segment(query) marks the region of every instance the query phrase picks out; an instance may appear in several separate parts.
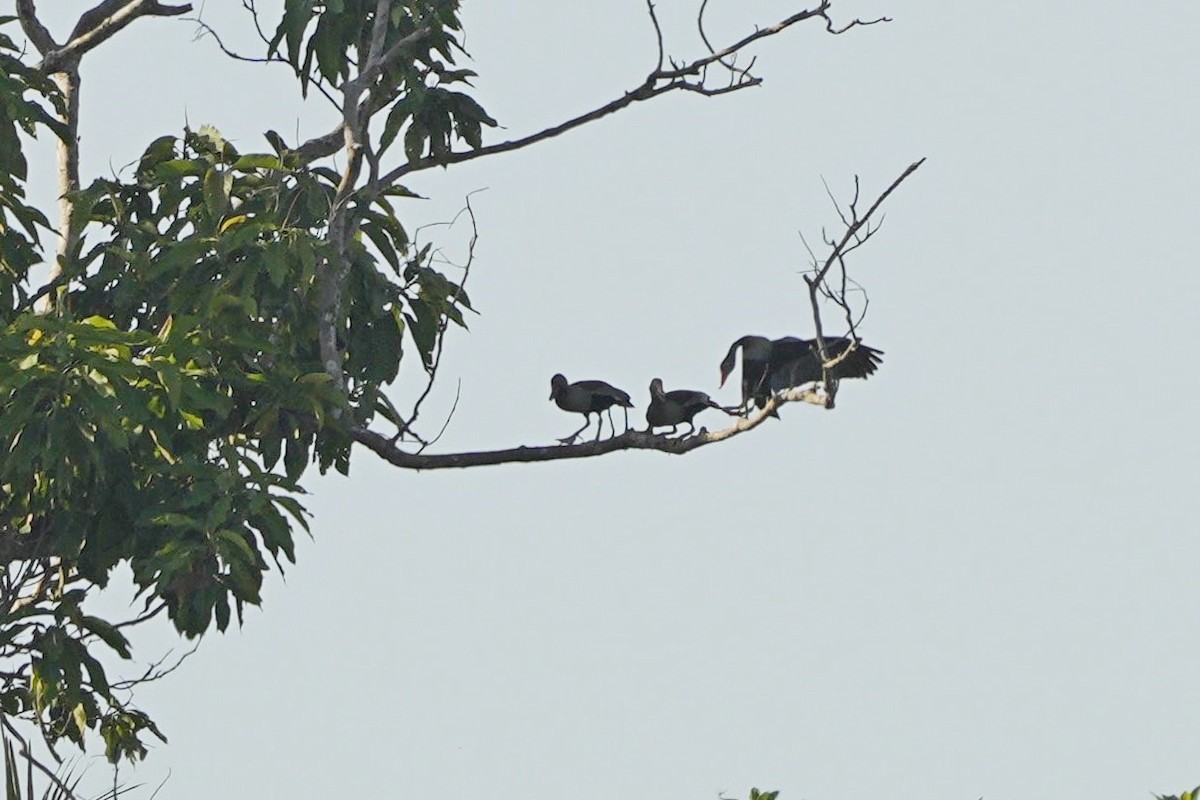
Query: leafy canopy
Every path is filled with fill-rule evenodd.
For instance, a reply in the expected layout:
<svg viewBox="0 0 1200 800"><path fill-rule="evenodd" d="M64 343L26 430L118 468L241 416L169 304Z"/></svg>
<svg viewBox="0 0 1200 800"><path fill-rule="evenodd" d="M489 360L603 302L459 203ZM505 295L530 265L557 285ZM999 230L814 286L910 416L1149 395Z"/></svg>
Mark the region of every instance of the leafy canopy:
<svg viewBox="0 0 1200 800"><path fill-rule="evenodd" d="M152 140L130 176L95 180L72 196L68 227L76 248L60 256L54 278L38 286L30 270L48 258L42 241L50 227L45 213L25 203L25 139L42 127L61 134L65 108L51 81L20 59L11 38L0 35L0 404L0 539L3 601L0 646L3 714L34 723L48 745L64 738L82 745L87 730L101 733L110 760L145 755L144 734L162 735L110 682L111 661L132 656L123 626L86 614L83 601L125 563L146 603L138 622L164 610L178 632L190 638L241 619L246 604L260 604L264 573L295 559L294 530L305 525L300 482L310 464L349 472L349 427L381 414L399 426L404 422L380 391L396 378L405 349L414 350L424 371L432 371L442 332L471 308L463 288L431 265L430 249L415 250L394 205L412 194L399 185L360 190L341 173L268 131L269 152L241 154L211 126ZM479 148L482 126L496 124L473 98L449 88L474 74L453 67L460 28L456 1L395 2L376 39L375 0L290 0L267 50L292 64L302 89L367 91L361 113L384 120L373 159L402 140L405 159L440 156L457 141ZM322 357L319 329L329 314L339 353L335 371ZM322 273L339 275L334 303L322 289Z"/></svg>

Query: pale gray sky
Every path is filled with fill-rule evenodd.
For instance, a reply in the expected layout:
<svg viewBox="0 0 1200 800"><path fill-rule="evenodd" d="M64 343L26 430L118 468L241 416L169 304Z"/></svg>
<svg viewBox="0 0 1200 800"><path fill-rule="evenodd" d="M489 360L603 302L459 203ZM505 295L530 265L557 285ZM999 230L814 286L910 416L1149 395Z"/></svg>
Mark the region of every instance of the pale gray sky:
<svg viewBox="0 0 1200 800"><path fill-rule="evenodd" d="M807 24L756 48L765 86L720 99L669 95L533 149L414 176L407 186L433 199L407 206L414 223L448 219L474 189L481 232L470 295L482 315L451 342L438 409L444 414L460 377L463 399L439 450L549 443L578 425L546 400L552 373L606 379L631 391L642 415L649 379L716 392L717 365L730 341L745 333L810 335L800 239L836 222L820 179L845 198L855 173L875 193L919 156L930 161L891 198L883 231L852 263L873 301L862 335L888 355L871 382L843 385L836 412L789 405L780 422L683 458L632 452L575 462L413 475L358 453L351 478L310 479L314 537L240 632L209 638L178 675L142 695L170 738L138 773L173 797L442 797L707 798L777 787L785 800L835 800L872 794L940 800L978 798L1144 797L1200 784L1200 603L1195 596L1197 451L1195 342L1200 278L1189 241L1196 214L1200 6L1159 0L1115 10L1079 0L1022 6L925 0L834 3L838 18L890 14L896 21L834 38ZM317 101L304 108L283 69L228 63L186 22L143 20L84 62L84 175L131 163L154 137L210 121L251 152L269 127L293 139L326 131L330 115ZM531 132L619 95L653 67L654 43L643 3L467 2L464 13L481 102L507 129L491 139ZM757 0L714 7L713 28L728 41L790 12L794 4ZM661 0L670 53L697 55L692 0ZM209 0L202 15L236 43L251 44L236 2ZM90 2L49 3L59 31ZM52 197L50 162L42 158L35 197ZM171 641L162 635L143 642L143 659Z"/></svg>

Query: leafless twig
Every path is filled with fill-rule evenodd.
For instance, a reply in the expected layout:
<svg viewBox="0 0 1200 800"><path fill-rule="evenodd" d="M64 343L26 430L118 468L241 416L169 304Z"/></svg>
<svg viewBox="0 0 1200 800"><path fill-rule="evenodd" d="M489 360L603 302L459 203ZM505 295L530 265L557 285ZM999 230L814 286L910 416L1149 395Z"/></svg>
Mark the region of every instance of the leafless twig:
<svg viewBox="0 0 1200 800"><path fill-rule="evenodd" d="M172 651L169 651L158 660L149 664L143 674L140 677L113 682L110 687L115 690L127 691L140 685L157 681L162 679L179 669L187 658L194 654L198 649L201 642L197 641L192 647L182 654L169 667L162 667L172 655Z"/></svg>
<svg viewBox="0 0 1200 800"><path fill-rule="evenodd" d="M453 406L438 435L431 441L423 440L413 429L420 412L421 407L430 394L437 376L443 350L444 338L450 323L450 316L444 314L440 319L436 336L431 363L428 367L426 385L414 404L407 419L403 421L403 425L396 436L410 435L422 444L422 450L437 441L445 431L458 403L457 395ZM446 298L446 302L453 308L465 291L466 283L469 277L479 236L477 220L470 199L477 191L467 195L464 208L447 223L436 223L436 225L452 228L464 214L468 217L471 229L465 262L460 266L463 271L462 278L458 281L457 288Z"/></svg>
<svg viewBox="0 0 1200 800"><path fill-rule="evenodd" d="M664 46L663 33L655 11L653 0L647 0L648 11L656 36L658 52L658 56L655 71L661 71L663 67L665 55Z"/></svg>
<svg viewBox="0 0 1200 800"><path fill-rule="evenodd" d="M807 20L817 18L826 20L826 30L837 35L855 26L887 21L885 17L867 22L856 20L841 28L835 28L829 16L831 0L823 0L816 8L798 12L769 26L760 27L732 44L717 51L708 44L709 54L669 69L662 69L660 56L656 66L641 84L619 97L592 110L531 135L467 151L457 151L414 159L391 170L363 187L361 194L368 198L373 197L406 175L413 172L515 150L552 138L621 110L637 102L647 100L673 90L689 91L708 96L718 95L760 84L760 79L750 78L730 86L713 88L705 85L703 76L706 66L720 63L757 42ZM657 40L661 33L652 12Z"/></svg>
<svg viewBox="0 0 1200 800"><path fill-rule="evenodd" d="M858 207L861 189L858 176L855 176L853 197L846 210L842 209L826 183L825 187L845 228L840 238L834 239L824 237L831 250L822 263L815 255L806 240L804 243L812 258L811 275L803 275L808 290L817 344L823 366L823 382L829 395L828 407L832 407L837 391L837 380L832 377L831 370L849 356L857 343L857 324L846 296L847 279L845 257L866 243L878 229L878 223L872 229L871 218L895 189L925 162L923 158L908 166L874 201L865 213L860 214ZM822 323L819 299L823 295L842 307L854 344L831 360L827 347ZM827 277L835 264L840 265L842 290L837 293L827 285Z"/></svg>

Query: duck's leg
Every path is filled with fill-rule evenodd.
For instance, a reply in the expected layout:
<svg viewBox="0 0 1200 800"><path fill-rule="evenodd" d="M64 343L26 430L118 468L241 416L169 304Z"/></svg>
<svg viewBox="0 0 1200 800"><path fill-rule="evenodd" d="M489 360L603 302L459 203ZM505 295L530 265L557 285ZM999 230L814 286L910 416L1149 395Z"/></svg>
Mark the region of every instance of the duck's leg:
<svg viewBox="0 0 1200 800"><path fill-rule="evenodd" d="M590 426L590 414L585 414L585 425L575 432L567 437L564 437L557 440L562 444L567 445L572 445L582 432Z"/></svg>

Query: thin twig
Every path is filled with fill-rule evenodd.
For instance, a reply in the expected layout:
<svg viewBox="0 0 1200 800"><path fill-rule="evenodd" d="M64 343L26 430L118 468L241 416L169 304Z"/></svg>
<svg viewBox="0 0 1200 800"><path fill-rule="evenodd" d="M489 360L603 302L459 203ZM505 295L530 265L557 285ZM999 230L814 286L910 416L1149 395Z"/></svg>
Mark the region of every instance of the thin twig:
<svg viewBox="0 0 1200 800"><path fill-rule="evenodd" d="M813 257L812 270L814 275L803 275L808 289L818 351L822 362L822 381L829 395L828 407L833 407L839 383L832 375L832 369L849 357L857 345L857 325L846 297L846 275L845 256L867 243L879 226L870 228L871 217L891 193L910 175L924 163L924 157L911 165L879 195L864 215L860 217L858 210L861 188L859 178L855 176L854 195L848 206L849 214L844 213L826 183L822 180L845 228L843 235L837 241L825 236L825 240L832 248L824 263L820 264L802 236L806 248ZM853 344L831 360L825 339L820 311L819 296L827 297L843 309ZM842 278L842 290L839 296L827 285L826 279L834 264L840 265Z"/></svg>
<svg viewBox="0 0 1200 800"><path fill-rule="evenodd" d="M127 691L137 686L147 683L151 683L162 679L179 669L187 658L196 653L200 644L199 639L189 650L180 655L171 666L165 668L161 667L171 657L172 651L169 651L158 660L148 665L144 673L139 677L111 683L111 688L115 690Z"/></svg>
<svg viewBox="0 0 1200 800"><path fill-rule="evenodd" d="M823 0L817 8L798 12L772 25L757 29L731 45L702 57L668 70L656 69L639 85L619 98L551 127L527 136L467 151L453 151L440 155L415 159L392 169L377 180L364 186L360 193L369 200L406 175L416 171L463 162L495 154L517 150L559 135L619 111L637 102L647 100L673 90L682 90L713 96L761 84L760 79L749 79L734 86L715 89L687 80L701 74L709 64L718 63L761 39L771 36L808 19L823 18L828 22L829 0Z"/></svg>
<svg viewBox="0 0 1200 800"><path fill-rule="evenodd" d="M656 36L658 55L655 70L657 72L662 70L665 56L663 35L661 27L656 15L655 8L652 0L647 0L648 11Z"/></svg>
<svg viewBox="0 0 1200 800"><path fill-rule="evenodd" d="M439 323L432 362L427 371L427 380L425 388L414 404L401 432L411 435L423 444L422 450L441 437L441 433L432 441L427 442L416 435L412 428L416 421L422 405L430 394L436 379L443 350L444 337L450 322L448 315L444 315ZM461 267L464 273L451 296L447 297L447 301L452 307L465 291L465 287L474 259L475 248L478 240L478 225L470 198L482 189L468 194L465 201L465 207L449 223L434 223L452 228L464 213L469 217L472 232L469 241L466 261ZM443 426L443 433L449 422L449 416Z"/></svg>

